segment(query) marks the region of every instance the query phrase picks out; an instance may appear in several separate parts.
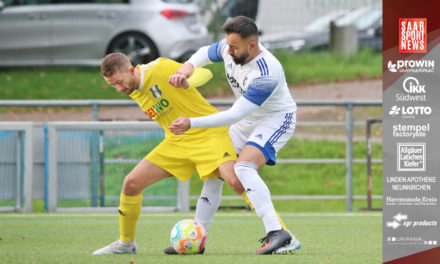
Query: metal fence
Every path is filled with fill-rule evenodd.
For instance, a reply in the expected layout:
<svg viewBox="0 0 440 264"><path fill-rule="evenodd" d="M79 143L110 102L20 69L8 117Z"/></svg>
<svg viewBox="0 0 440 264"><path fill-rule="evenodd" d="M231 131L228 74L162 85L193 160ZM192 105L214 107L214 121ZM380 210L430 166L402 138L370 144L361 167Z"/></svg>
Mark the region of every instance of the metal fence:
<svg viewBox="0 0 440 264"><path fill-rule="evenodd" d="M0 211L32 211L32 196L34 151L33 150L33 126L32 122L0 122L0 133L4 133L0 137L7 137L6 140L2 140L0 144L0 194L0 200L10 200L15 201L15 205L11 206L0 206ZM8 146L3 143L12 143ZM11 186L9 190L5 189Z"/></svg>
<svg viewBox="0 0 440 264"><path fill-rule="evenodd" d="M71 152L72 138L62 140L60 132L65 131L69 131L71 135L73 131L77 131L90 132L86 137L88 143L89 141L91 146L84 148L88 152L91 148L91 153L88 162L83 162L85 169L88 170L91 164L92 175L98 175L98 167L100 164L103 169L104 157L98 158L98 153L103 153L104 146L103 141L103 137L97 138L105 131L132 131L153 132L162 130L158 124L151 122L141 122L51 122L47 123L48 149L47 148L48 161L48 167L46 180L47 184L46 208L49 212L62 211L84 211L84 208L72 207L67 208L58 206L58 202L61 195L68 199L73 197L66 197L65 192L74 193L76 198L81 190L88 192L88 179L85 180L87 184L83 184L83 188L75 188L75 190L69 190L72 186L64 186L58 183L62 179L71 178L76 175L61 178L65 174L72 170L72 164L78 168L78 158L84 159L84 155L73 154L77 159L68 161L65 155ZM176 202L175 206L159 206L143 207L143 210L150 211L189 211L189 183L177 181L177 195L174 199ZM92 196L92 206L91 210L98 211L104 211L114 210L114 208L101 206L98 207L97 199L98 177L92 177L92 195L83 195L87 199ZM68 147L63 150L59 147L62 143L66 144L66 140L70 143ZM69 167L61 171L61 166L69 163ZM71 185L78 182L77 180L68 179ZM132 161L124 161L121 162L132 163ZM82 174L88 175L87 171ZM77 174L75 178L79 178ZM138 162L139 160L133 161Z"/></svg>
<svg viewBox="0 0 440 264"><path fill-rule="evenodd" d="M353 111L355 107L366 106L382 106L381 100L337 100L331 101L309 100L307 101L297 101L297 105L307 107L334 106L345 107L345 121L341 122L298 122L297 126L312 126L341 125L345 125L346 137L346 155L345 159L279 159L278 163L345 163L346 167L346 192L345 196L339 195L321 195L305 196L301 195L297 196L273 196L273 199L346 199L346 211L352 211L353 207L353 200L362 198L358 196L353 196L353 163L365 163L367 159L353 159L353 133L354 125L360 123L354 122L353 115ZM0 107L91 107L91 120L95 121L99 120L99 108L105 106L119 107L134 106L138 106L131 100L28 100L0 100ZM207 100L215 106L230 106L234 100ZM372 160L373 163L380 163L382 160ZM381 199L381 196L373 196L373 199ZM227 199L237 199L234 197L223 197ZM14 123L10 123L9 126L13 126ZM118 122L114 122L115 126Z"/></svg>

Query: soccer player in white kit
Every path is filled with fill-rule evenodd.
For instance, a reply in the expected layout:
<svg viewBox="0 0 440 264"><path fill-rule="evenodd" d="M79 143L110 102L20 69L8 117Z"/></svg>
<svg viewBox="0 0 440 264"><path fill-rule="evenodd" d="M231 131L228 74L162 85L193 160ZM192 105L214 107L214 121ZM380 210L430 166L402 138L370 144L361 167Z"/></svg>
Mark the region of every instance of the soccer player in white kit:
<svg viewBox="0 0 440 264"><path fill-rule="evenodd" d="M191 128L204 128L230 125L229 133L236 151L239 157L234 167L234 171L244 187L248 197L257 214L263 221L267 235L262 241L262 246L257 250L256 254L277 254L294 251L301 248L299 241L287 230L283 228L272 203L269 189L257 172L264 164L275 165L277 152L283 147L293 134L296 122L296 105L289 91L282 66L278 60L258 42L258 28L251 19L243 16L238 16L227 21L222 28L226 35L224 39L214 44L200 48L177 72L184 78L190 77L195 68L217 62L224 62L226 76L237 100L230 109L207 116L194 118L182 117L175 120L169 128L172 133L179 134Z"/></svg>

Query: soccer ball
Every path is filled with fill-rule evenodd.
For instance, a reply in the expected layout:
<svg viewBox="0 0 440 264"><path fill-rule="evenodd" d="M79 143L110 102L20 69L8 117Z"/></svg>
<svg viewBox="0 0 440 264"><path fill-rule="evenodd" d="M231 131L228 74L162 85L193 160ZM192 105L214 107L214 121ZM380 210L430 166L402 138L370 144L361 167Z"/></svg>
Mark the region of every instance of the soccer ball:
<svg viewBox="0 0 440 264"><path fill-rule="evenodd" d="M171 245L178 253L183 254L194 254L200 252L204 248L207 235L206 231L203 226L203 225L194 220L190 219L186 219L180 221L174 225L171 231L170 237Z"/></svg>

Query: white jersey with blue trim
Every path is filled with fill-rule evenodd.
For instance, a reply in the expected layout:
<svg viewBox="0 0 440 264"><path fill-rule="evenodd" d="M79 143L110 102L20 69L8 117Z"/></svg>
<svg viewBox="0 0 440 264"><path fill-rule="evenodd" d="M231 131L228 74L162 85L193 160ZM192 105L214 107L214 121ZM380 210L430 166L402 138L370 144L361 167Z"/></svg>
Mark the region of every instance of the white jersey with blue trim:
<svg viewBox="0 0 440 264"><path fill-rule="evenodd" d="M247 117L249 119L259 119L263 117L268 116L274 113L280 113L295 112L297 108L288 88L282 66L278 60L267 50L260 44L259 45L262 52L253 59L244 65L235 64L234 60L228 53L228 46L224 39L208 47L208 54L209 60L216 62L224 61L226 76L236 98L243 96L248 100L256 105L260 106L257 110Z"/></svg>

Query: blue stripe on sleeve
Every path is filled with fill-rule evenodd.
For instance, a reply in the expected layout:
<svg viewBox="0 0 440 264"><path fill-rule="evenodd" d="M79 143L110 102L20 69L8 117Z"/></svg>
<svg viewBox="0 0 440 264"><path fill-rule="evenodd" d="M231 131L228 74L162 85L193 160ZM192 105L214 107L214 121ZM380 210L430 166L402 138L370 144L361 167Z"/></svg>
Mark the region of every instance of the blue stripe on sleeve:
<svg viewBox="0 0 440 264"><path fill-rule="evenodd" d="M253 103L259 106L261 106L269 97L277 85L277 80L269 76L270 77L260 77L255 79L249 86L246 92L243 96L248 100Z"/></svg>
<svg viewBox="0 0 440 264"><path fill-rule="evenodd" d="M209 59L213 62L219 62L223 61L223 58L221 54L221 49L224 44L224 40L221 40L211 45L208 49L208 55Z"/></svg>
<svg viewBox="0 0 440 264"><path fill-rule="evenodd" d="M265 69L266 75L269 75L269 71L268 67L264 58L260 59L262 60L262 64L263 64Z"/></svg>
<svg viewBox="0 0 440 264"><path fill-rule="evenodd" d="M257 64L260 70L260 75L263 76L264 75L263 72L262 67L259 60L258 59Z"/></svg>
<svg viewBox="0 0 440 264"><path fill-rule="evenodd" d="M262 59L257 60L257 64L260 70L261 76L265 76L269 75L269 70L264 58L260 58Z"/></svg>

